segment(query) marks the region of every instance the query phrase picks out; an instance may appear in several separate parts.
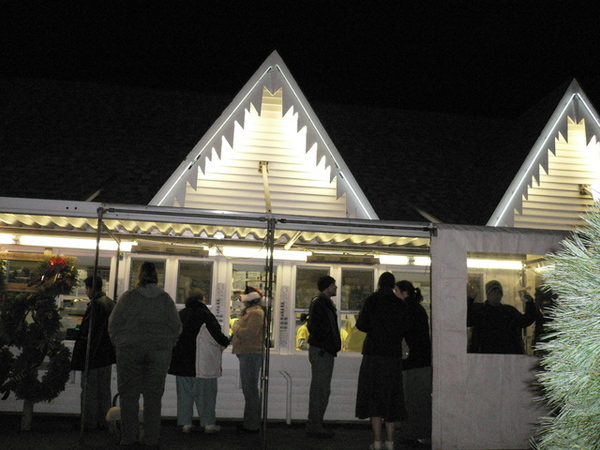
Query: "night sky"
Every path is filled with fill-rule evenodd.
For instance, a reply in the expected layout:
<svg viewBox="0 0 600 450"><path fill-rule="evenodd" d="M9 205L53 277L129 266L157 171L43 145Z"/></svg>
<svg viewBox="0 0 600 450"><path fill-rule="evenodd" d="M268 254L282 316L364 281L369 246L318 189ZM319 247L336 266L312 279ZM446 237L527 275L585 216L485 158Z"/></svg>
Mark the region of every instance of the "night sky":
<svg viewBox="0 0 600 450"><path fill-rule="evenodd" d="M560 85L576 77L596 107L600 107L600 9L597 1L443 1L266 1L153 1L37 2L0 0L0 77L32 77L206 92L235 95L274 49L278 51L309 101L379 106L511 118L529 108Z"/></svg>

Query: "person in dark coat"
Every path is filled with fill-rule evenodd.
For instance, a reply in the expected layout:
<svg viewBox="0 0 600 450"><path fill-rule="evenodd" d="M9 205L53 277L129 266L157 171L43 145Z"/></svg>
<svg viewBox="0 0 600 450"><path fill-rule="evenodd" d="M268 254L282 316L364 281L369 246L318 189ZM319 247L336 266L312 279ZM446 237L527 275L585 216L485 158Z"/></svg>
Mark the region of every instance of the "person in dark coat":
<svg viewBox="0 0 600 450"><path fill-rule="evenodd" d="M323 428L323 419L328 403L331 390L331 382L334 365L334 360L341 348L341 338L338 323L337 310L331 298L337 294L337 287L334 277L324 276L317 281L317 287L320 293L312 300L309 311L308 326L309 361L311 365L311 381L309 393L309 406L307 426L307 436L313 438L334 438L334 431Z"/></svg>
<svg viewBox="0 0 600 450"><path fill-rule="evenodd" d="M536 308L533 298L525 293L525 314L521 313L513 306L501 303L503 295L503 289L500 282L493 280L486 283L486 301L482 303L474 302L475 296L472 287L468 286L467 298L468 302L467 315L467 327L473 327L470 345L468 351L474 353L519 354L524 354L524 345L522 335L522 330L534 323L536 316Z"/></svg>
<svg viewBox="0 0 600 450"><path fill-rule="evenodd" d="M394 293L395 277L391 272L385 272L379 277L378 290L365 300L356 323L357 328L367 334L362 349L363 358L360 366L356 404L356 416L360 419L370 418L375 441L370 449L393 449L394 441L395 423L406 419L402 370L402 341L405 335L406 323L406 303ZM387 441L382 442L382 428L385 423Z"/></svg>
<svg viewBox="0 0 600 450"><path fill-rule="evenodd" d="M182 332L172 353L171 364L168 373L176 376L177 400L177 421L185 433L192 431L193 408L195 404L200 420L200 424L205 433L214 433L220 431L221 427L216 424L215 410L218 385L216 379L222 375L222 352L229 344L229 338L222 333L221 327L216 318L205 304L203 294L198 290L192 290L185 302L185 307L178 312L182 323Z"/></svg>
<svg viewBox="0 0 600 450"><path fill-rule="evenodd" d="M89 276L84 281L87 296L90 300L79 328L79 332L74 345L70 369L82 371L81 411L83 415L83 426L87 429L107 428L106 413L110 409L112 400L111 391L111 383L112 365L116 362L115 351L108 333L108 320L115 303L102 290L102 278ZM88 337L90 350L87 377L85 373L86 356L88 345Z"/></svg>
<svg viewBox="0 0 600 450"><path fill-rule="evenodd" d="M399 432L402 437L403 443L416 447L431 439L432 389L431 391L432 375L431 368L432 350L428 314L422 305L423 297L419 288L415 288L411 281L403 280L396 283L396 294L406 302L406 329L405 340L409 350L408 355L402 362L405 399L407 414L407 420L400 424Z"/></svg>

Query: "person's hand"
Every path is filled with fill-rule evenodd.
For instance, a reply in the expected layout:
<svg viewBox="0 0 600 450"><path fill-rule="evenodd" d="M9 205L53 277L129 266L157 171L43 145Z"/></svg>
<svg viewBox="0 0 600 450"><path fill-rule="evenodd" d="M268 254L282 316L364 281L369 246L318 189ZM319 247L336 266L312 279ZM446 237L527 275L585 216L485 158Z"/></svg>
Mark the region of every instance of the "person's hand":
<svg viewBox="0 0 600 450"><path fill-rule="evenodd" d="M468 282L467 285L467 297L471 298L475 298L477 295L477 289L472 284Z"/></svg>
<svg viewBox="0 0 600 450"><path fill-rule="evenodd" d="M532 296L526 291L523 291L523 298L525 302L533 302L534 300Z"/></svg>

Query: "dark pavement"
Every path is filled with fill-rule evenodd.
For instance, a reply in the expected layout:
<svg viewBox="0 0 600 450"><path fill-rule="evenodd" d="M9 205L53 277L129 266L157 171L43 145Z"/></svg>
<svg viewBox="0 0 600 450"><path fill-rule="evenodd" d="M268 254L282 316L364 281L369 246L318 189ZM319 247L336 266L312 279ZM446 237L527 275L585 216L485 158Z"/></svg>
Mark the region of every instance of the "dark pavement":
<svg viewBox="0 0 600 450"><path fill-rule="evenodd" d="M222 426L222 431L215 434L192 433L184 435L174 419L164 419L162 423L160 449L167 450L202 449L220 450L257 449L280 450L312 449L335 450L367 450L373 439L368 422L351 424L337 423L329 424L329 428L335 430L336 436L329 440L318 440L306 438L305 425L300 421L288 425L283 422L270 422L267 427L265 447L261 435L241 435L236 432L239 422L223 420L216 422ZM24 432L20 431L20 415L15 413L0 413L0 448L10 450L31 449L35 450L106 449L118 449L116 437L108 431L86 431L81 442L78 427L80 417L71 415L34 414L31 431ZM404 445L396 445L397 450L412 448Z"/></svg>

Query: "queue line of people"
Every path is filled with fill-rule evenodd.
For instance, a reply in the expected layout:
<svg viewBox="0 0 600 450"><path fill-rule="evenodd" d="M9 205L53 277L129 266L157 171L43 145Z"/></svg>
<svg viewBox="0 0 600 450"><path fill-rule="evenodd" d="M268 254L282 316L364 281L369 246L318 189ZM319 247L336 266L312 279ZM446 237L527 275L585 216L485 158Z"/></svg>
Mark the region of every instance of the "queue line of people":
<svg viewBox="0 0 600 450"><path fill-rule="evenodd" d="M217 380L221 375L222 352L231 342L222 332L219 323L205 304L202 292L193 290L179 313L169 294L157 286L158 278L154 262L144 262L140 268L138 285L124 294L116 304L102 293L101 284L90 288L90 310L95 307L98 337L104 335L102 347L107 348L106 334L114 346L121 411L121 447L143 446L149 448L158 448L161 413L161 403L167 373L175 374L177 390L177 421L185 433L195 429L192 423L194 404L198 410L200 425L206 433L221 431L215 416ZM374 436L373 449L393 449L395 424L408 418L403 371L431 366L431 344L426 312L419 303L422 298L419 291L406 281L396 284L393 274L386 272L379 279L377 291L366 299L354 326L364 334L363 357L359 374L356 409L356 418L370 418ZM326 276L319 279L317 285L319 293L312 301L306 322L306 343L311 371L307 436L311 438L333 438L335 433L322 424L329 400L335 358L342 347L336 308L332 299L337 293L336 279ZM243 422L238 431L242 433L259 433L261 410L258 384L262 365L265 311L261 304L262 292L249 286L241 297L244 307L233 328L233 353L239 358L241 383L245 401ZM73 370L84 370L81 364L84 342L83 336L76 344L79 363L74 359ZM89 417L89 428L102 427L106 424L97 419L102 413L83 413ZM410 344L409 358L403 362L402 339ZM94 390L110 394L110 379ZM143 396L143 427L139 422L140 396ZM91 346L90 362L99 354L97 344ZM110 367L115 358L109 359L103 367ZM88 372L86 387L90 388L91 379ZM99 409L108 408L105 401ZM87 402L96 405L94 399Z"/></svg>

